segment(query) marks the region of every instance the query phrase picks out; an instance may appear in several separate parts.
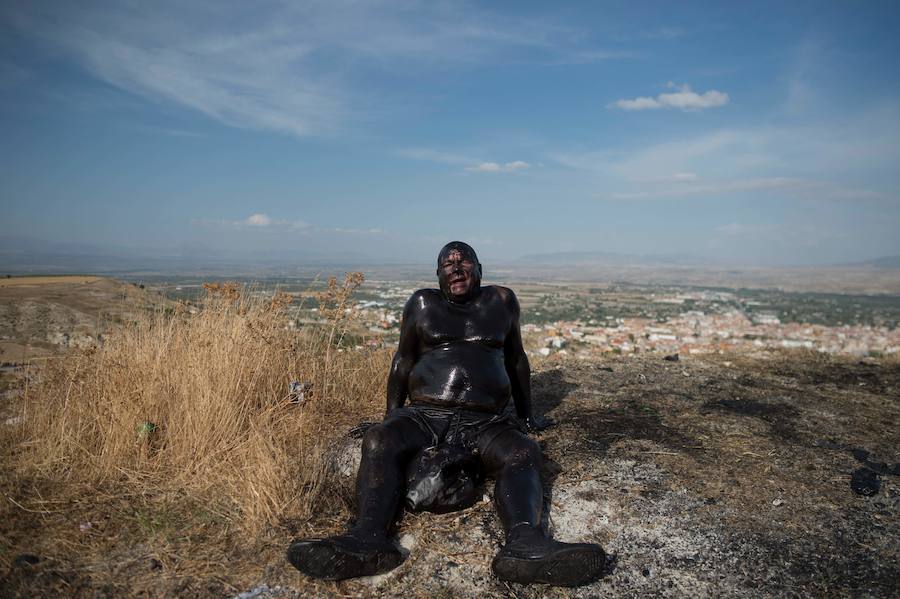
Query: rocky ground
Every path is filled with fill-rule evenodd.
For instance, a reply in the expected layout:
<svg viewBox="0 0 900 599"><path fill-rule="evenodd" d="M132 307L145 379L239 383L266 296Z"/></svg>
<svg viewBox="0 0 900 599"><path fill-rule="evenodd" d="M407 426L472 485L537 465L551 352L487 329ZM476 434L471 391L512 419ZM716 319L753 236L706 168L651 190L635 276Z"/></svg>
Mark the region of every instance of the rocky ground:
<svg viewBox="0 0 900 599"><path fill-rule="evenodd" d="M283 551L297 527L290 524L255 549L239 548L221 558L224 574L214 580L186 579L151 561L157 585L140 589L142 594L262 597L356 596L519 597L674 596L897 596L900 592L900 398L900 365L895 361L836 359L813 353L773 353L753 356L697 356L669 362L659 355L621 357L591 364L579 361L536 363L533 382L537 410L557 422L539 437L546 456L545 478L549 529L558 540L600 542L608 554L606 576L578 590L504 584L491 576L490 563L502 536L492 505L490 483L485 488L483 501L464 511L447 514L407 514L399 525L398 538L410 554L403 565L387 575L329 584L305 578L283 561ZM91 570L72 555L33 556L41 561L29 565L23 551L6 568L0 587L23 597L58 587L77 595L128 594L129 569L123 569L120 584L100 587L91 583ZM349 439L341 450L345 472L353 471L354 441ZM229 565L240 563L245 574L229 577ZM341 492L349 495L353 477L344 476ZM68 580L64 588L50 582ZM334 529L323 523L323 533Z"/></svg>
<svg viewBox="0 0 900 599"><path fill-rule="evenodd" d="M900 591L898 556L900 489L897 421L900 414L900 368L866 362L833 362L810 354L762 355L756 358L706 359L669 362L656 355L594 364L574 363L548 365L533 377L538 408L559 423L540 438L547 458L546 473L550 531L560 540L601 542L609 555L607 575L595 584L574 591L501 584L490 576L489 564L501 535L489 500L461 514L416 516L399 528L411 557L396 572L370 580L342 583L342 592L400 595L630 596L652 594L753 596L771 594L890 596ZM851 474L867 465L881 485L877 493L866 497L851 490Z"/></svg>

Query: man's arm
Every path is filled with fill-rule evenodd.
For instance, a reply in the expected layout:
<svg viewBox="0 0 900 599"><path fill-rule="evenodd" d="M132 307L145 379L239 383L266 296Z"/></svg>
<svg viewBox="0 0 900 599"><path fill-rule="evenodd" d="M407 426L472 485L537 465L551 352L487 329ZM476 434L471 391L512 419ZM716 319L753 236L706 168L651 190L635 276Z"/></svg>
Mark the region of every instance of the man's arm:
<svg viewBox="0 0 900 599"><path fill-rule="evenodd" d="M524 420L529 429L537 429L532 410L531 401L530 368L529 362L523 346L520 328L520 307L515 295L511 290L505 289L506 301L508 307L512 314L512 323L506 338L504 348L504 358L506 371L511 383L513 400L518 417Z"/></svg>
<svg viewBox="0 0 900 599"><path fill-rule="evenodd" d="M420 293L414 293L406 303L401 323L400 336L398 349L394 356L388 377L386 414L403 406L408 395L408 386L409 376L418 356L418 336L416 330L416 317L421 299Z"/></svg>

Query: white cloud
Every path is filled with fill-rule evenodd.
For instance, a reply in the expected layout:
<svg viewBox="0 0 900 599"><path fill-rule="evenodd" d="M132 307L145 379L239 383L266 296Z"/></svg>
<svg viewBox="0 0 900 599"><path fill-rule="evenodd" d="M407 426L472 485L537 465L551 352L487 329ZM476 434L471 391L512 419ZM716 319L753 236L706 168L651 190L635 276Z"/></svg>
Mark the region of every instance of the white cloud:
<svg viewBox="0 0 900 599"><path fill-rule="evenodd" d="M710 90L702 94L692 91L688 83L678 86L670 81L666 86L679 90L674 92L662 93L655 97L640 97L632 99L621 99L609 105L610 108L618 108L628 111L634 111L667 108L675 108L685 111L691 111L722 106L729 102L729 94L715 90Z"/></svg>
<svg viewBox="0 0 900 599"><path fill-rule="evenodd" d="M270 231L279 234L294 234L307 235L319 233L336 233L362 235L387 234L384 229L373 227L365 228L343 227L325 227L315 226L305 221L299 220L274 219L263 213L255 213L244 219L239 220L217 219L193 219L190 224L200 227L241 231L248 231L253 229Z"/></svg>
<svg viewBox="0 0 900 599"><path fill-rule="evenodd" d="M260 213L256 213L248 217L245 221L246 224L252 226L266 227L272 224L272 220L265 214Z"/></svg>
<svg viewBox="0 0 900 599"><path fill-rule="evenodd" d="M505 168L509 171L513 171L523 169L530 168L531 165L529 163L522 161L514 161L504 164Z"/></svg>
<svg viewBox="0 0 900 599"><path fill-rule="evenodd" d="M484 162L477 165L473 166L466 167L466 170L478 172L500 172L503 168L499 163L493 162Z"/></svg>
<svg viewBox="0 0 900 599"><path fill-rule="evenodd" d="M618 100L614 105L619 108L630 111L635 110L640 110L661 108L663 107L662 103L655 99L650 97L639 97L631 100L626 99Z"/></svg>
<svg viewBox="0 0 900 599"><path fill-rule="evenodd" d="M479 164L467 167L466 168L467 171L488 173L508 173L529 168L532 166L528 163L523 161L513 161L502 164L495 162L483 162Z"/></svg>
<svg viewBox="0 0 900 599"><path fill-rule="evenodd" d="M487 173L509 173L530 168L534 165L524 161L519 160L502 163L490 161L480 161L461 154L420 147L402 148L396 151L399 155L407 158L456 166L465 166L465 171Z"/></svg>

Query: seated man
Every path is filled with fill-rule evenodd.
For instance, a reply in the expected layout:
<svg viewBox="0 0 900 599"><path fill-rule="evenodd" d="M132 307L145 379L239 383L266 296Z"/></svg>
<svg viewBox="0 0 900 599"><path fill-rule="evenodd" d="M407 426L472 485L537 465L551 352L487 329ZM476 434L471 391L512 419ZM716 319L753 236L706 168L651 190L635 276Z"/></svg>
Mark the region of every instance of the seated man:
<svg viewBox="0 0 900 599"><path fill-rule="evenodd" d="M594 581L602 574L605 555L599 545L583 543L569 544L547 539L541 528L543 497L540 471L542 456L539 445L523 433L516 419L502 414L511 396L518 416L531 431L537 428L530 401L530 367L521 341L518 301L511 290L498 286L481 287L482 268L473 249L463 242L450 242L439 252L437 273L440 289L417 290L405 304L398 350L394 357L388 380L386 417L366 432L357 483L357 520L348 533L333 538L296 540L288 550L288 560L301 571L316 578L337 579L372 575L390 570L401 564L403 557L388 535L403 498L406 465L422 449L443 442L459 443L479 454L489 475L495 479L494 498L507 541L492 562L493 571L501 580L574 586ZM403 407L408 396L411 405Z"/></svg>

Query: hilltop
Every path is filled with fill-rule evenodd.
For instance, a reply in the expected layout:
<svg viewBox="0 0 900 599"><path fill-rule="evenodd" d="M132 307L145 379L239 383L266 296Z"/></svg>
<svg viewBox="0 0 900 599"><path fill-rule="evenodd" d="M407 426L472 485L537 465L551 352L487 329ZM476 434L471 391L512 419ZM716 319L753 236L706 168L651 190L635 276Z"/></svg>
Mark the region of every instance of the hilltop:
<svg viewBox="0 0 900 599"><path fill-rule="evenodd" d="M0 362L16 363L39 357L58 354L68 348L90 345L109 330L136 316L141 311L149 308L171 306L172 302L155 293L144 290L139 286L103 277L83 275L31 276L0 278Z"/></svg>
<svg viewBox="0 0 900 599"><path fill-rule="evenodd" d="M283 550L294 534L327 534L341 528L349 513L352 478L339 474L332 493L344 501L306 520L289 519L252 537L204 517L203 528L141 502L143 525L129 525L122 499L98 498L90 502L4 504L3 557L8 572L1 584L21 596L59 591L75 595L123 594L224 596L255 589L257 597L353 596L636 596L671 594L686 596L835 595L890 596L900 591L900 553L895 541L900 535L900 482L897 449L900 445L900 367L896 361L830 357L805 351L756 354L692 356L673 363L653 354L592 360L548 360L534 364L533 384L537 409L558 423L539 437L548 462L543 474L550 503L549 526L561 540L591 540L601 543L610 555L607 576L591 586L573 590L505 585L490 576L489 563L502 536L490 500L459 513L406 515L398 532L411 555L400 568L384 576L335 584L305 579L284 562ZM864 468L874 473L879 491L868 497L851 490L851 474ZM335 461L353 460L358 442L343 431L333 441ZM79 522L94 522L91 532L72 532ZM378 411L381 398L374 398L362 421ZM52 531L67 528L64 546ZM35 555L36 564L23 563L23 554Z"/></svg>

